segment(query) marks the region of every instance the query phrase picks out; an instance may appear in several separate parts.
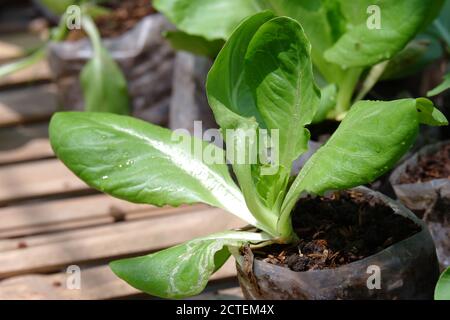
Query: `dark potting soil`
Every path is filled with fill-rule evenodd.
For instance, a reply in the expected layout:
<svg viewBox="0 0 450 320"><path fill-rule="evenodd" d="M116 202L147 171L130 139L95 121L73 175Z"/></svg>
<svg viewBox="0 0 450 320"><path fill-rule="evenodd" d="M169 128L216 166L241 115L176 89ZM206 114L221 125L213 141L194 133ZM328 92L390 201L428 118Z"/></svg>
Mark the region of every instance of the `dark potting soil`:
<svg viewBox="0 0 450 320"><path fill-rule="evenodd" d="M253 251L256 258L277 265L288 267L292 270L297 272L312 270L334 268L368 257L396 243L408 238L421 230L419 226L405 217L395 214L391 208L378 200L354 191L350 191L339 194L335 194L330 197L307 197L299 201L293 215L293 226L300 240L292 245L274 245Z"/></svg>
<svg viewBox="0 0 450 320"><path fill-rule="evenodd" d="M416 165L408 167L405 172L400 178L399 181L401 184L405 184L421 182L425 182L436 179L450 179L450 144L445 144L447 145L442 146L439 151L433 154L420 156Z"/></svg>
<svg viewBox="0 0 450 320"><path fill-rule="evenodd" d="M111 0L101 5L111 10L111 12L105 15L100 16L95 19L95 22L102 38L108 38L118 36L133 28L141 19L155 12L150 0L129 0L125 1L117 0ZM82 30L74 30L69 33L67 40L70 41L76 41L87 36L85 34Z"/></svg>

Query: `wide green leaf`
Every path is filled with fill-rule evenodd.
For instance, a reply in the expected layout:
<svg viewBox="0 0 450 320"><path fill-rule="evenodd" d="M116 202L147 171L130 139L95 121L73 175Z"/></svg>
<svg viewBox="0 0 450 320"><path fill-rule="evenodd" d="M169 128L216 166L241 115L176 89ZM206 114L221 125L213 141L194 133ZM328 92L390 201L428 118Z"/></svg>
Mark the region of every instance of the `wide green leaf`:
<svg viewBox="0 0 450 320"><path fill-rule="evenodd" d="M415 141L418 131L420 120L418 108L422 101L417 101L413 99L405 99L388 102L374 101L360 101L353 106L339 127L326 144L322 147L310 158L293 183L283 204L282 213L279 224L279 228L289 228L290 213L301 194L305 192L322 195L326 191L347 189L371 182L388 171L407 151Z"/></svg>
<svg viewBox="0 0 450 320"><path fill-rule="evenodd" d="M98 31L90 17L86 16L82 19L84 29L90 37L93 48L93 57L84 67L81 73L80 79L83 92L86 111L97 112L108 112L120 114L128 114L130 111L130 100L127 86L127 82L120 68L107 51L102 45Z"/></svg>
<svg viewBox="0 0 450 320"><path fill-rule="evenodd" d="M208 40L227 39L238 24L245 18L262 10L260 4L261 0L156 0L152 2L156 9L161 12L173 23L181 30L189 34L202 36Z"/></svg>
<svg viewBox="0 0 450 320"><path fill-rule="evenodd" d="M251 151L257 143L257 139L246 139L245 132L255 133L260 128L265 128L266 126L258 109L251 89L245 75L245 57L249 44L260 27L272 19L274 15L268 12L263 12L246 19L235 31L223 48L216 59L208 75L207 84L207 90L208 100L217 122L223 130L225 140L227 140L226 129L234 130L235 135L233 141L227 141L227 150ZM233 164L233 168L245 197L248 207L256 217L267 225L276 226L276 215L266 208L261 197L256 190L252 174L252 165L249 161L239 162L228 157Z"/></svg>
<svg viewBox="0 0 450 320"><path fill-rule="evenodd" d="M129 117L106 113L69 112L54 114L50 124L50 137L52 146L57 156L78 176L92 187L116 197L137 203L146 203L159 206L168 205L176 206L201 202L225 209L253 225L260 225L248 211L241 193L231 178L224 160L223 150L217 147L187 135L174 135L172 131ZM206 164L202 156L211 154L216 163ZM204 153L196 154L194 148L204 149Z"/></svg>
<svg viewBox="0 0 450 320"><path fill-rule="evenodd" d="M241 247L243 243L255 243L270 240L268 236L264 234L246 232L230 231L190 241L185 243L156 253L141 257L122 260L112 262L110 266L114 273L134 287L149 294L163 298L182 298L197 295L203 291L211 275L223 265L230 255L227 246Z"/></svg>
<svg viewBox="0 0 450 320"><path fill-rule="evenodd" d="M279 144L278 149L279 168L274 180L273 175L265 175L259 173L258 183L264 187L264 197L269 207L271 207L284 196L284 191L289 179L293 161L307 150L307 145L310 135L305 126L311 123L319 104L319 92L314 82L310 55L311 51L311 46L298 22L290 18L280 17L271 20L262 25L255 34L248 47L245 56L245 79L253 93L255 104L266 129L278 131Z"/></svg>
<svg viewBox="0 0 450 320"><path fill-rule="evenodd" d="M441 275L439 280L435 289L435 297L434 295L435 300L450 300L450 268L447 268Z"/></svg>
<svg viewBox="0 0 450 320"><path fill-rule="evenodd" d="M443 0L429 2L421 0L362 0L358 1L332 0L339 4L341 12L346 22L346 31L332 47L325 52L325 58L329 61L344 67L360 67L371 66L384 60L388 60L404 48L409 41L421 30L426 22L430 20L430 12L439 13L436 9L442 6ZM379 19L379 28L375 25Z"/></svg>

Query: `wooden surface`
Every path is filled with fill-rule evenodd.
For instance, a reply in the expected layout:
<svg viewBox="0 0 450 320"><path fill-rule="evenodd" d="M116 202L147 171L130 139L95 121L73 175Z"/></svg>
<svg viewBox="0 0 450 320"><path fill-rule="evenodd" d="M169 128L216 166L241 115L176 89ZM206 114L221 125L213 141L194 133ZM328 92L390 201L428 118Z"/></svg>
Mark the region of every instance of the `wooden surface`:
<svg viewBox="0 0 450 320"><path fill-rule="evenodd" d="M135 256L150 253L196 237L228 229L243 226L243 222L222 210L202 205L157 208L149 205L138 205L115 199L91 189L54 157L48 138L48 122L51 116L58 108L55 85L41 82L49 78L47 71L41 73L44 69L26 72L0 81L0 299L94 299L153 298L139 292L115 276L108 267L109 262L118 258ZM234 261L230 261L214 275L205 293L195 298L210 299L226 299L243 297L237 289ZM0 36L0 62L19 56L24 53L18 45L4 43ZM71 279L71 274L67 273L67 267L77 265L81 271L81 289L71 290L66 282Z"/></svg>

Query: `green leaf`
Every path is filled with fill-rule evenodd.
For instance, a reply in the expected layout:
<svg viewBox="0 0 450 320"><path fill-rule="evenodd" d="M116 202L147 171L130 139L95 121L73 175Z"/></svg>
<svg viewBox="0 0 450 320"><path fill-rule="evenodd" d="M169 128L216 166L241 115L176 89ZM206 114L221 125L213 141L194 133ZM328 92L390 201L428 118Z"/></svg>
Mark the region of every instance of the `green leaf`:
<svg viewBox="0 0 450 320"><path fill-rule="evenodd" d="M241 193L230 177L222 149L188 136L175 136L172 131L129 117L106 113L68 112L54 114L50 124L50 140L56 154L70 170L92 187L116 197L137 203L146 203L159 206L168 205L176 206L201 202L225 209L253 225L260 225L248 210ZM217 163L207 165L202 160L203 154L195 155L196 147L210 151Z"/></svg>
<svg viewBox="0 0 450 320"><path fill-rule="evenodd" d="M89 16L84 16L82 20L84 29L91 40L94 52L93 58L85 65L81 73L80 79L84 97L86 111L97 112L108 112L120 114L128 114L130 111L130 102L126 80L120 68L107 51L101 44L101 40L96 27L92 20Z"/></svg>
<svg viewBox="0 0 450 320"><path fill-rule="evenodd" d="M264 198L272 200L267 203L270 208L276 204L277 200L282 198L289 179L293 161L307 150L307 145L310 135L305 126L311 123L319 103L319 92L314 82L310 55L311 46L298 22L290 18L280 17L271 20L262 25L255 34L247 49L245 61L245 78L252 91L258 112L266 129L271 130L278 130L279 142L279 169L275 176L259 174L259 184L264 186Z"/></svg>
<svg viewBox="0 0 450 320"><path fill-rule="evenodd" d="M420 31L426 21L430 21L429 13L431 9L442 5L442 1L430 2L419 0L398 0L394 1L378 0L365 0L357 1L333 0L339 3L341 11L346 21L347 30L332 47L325 52L325 58L329 61L344 67L362 67L374 65L384 60L388 60L404 48L409 41ZM380 18L380 29L368 27L368 21L378 17ZM367 13L370 6L377 6L380 10Z"/></svg>
<svg viewBox="0 0 450 320"><path fill-rule="evenodd" d="M450 268L447 268L441 275L439 280L435 289L435 297L434 295L435 300L450 300Z"/></svg>
<svg viewBox="0 0 450 320"><path fill-rule="evenodd" d="M278 15L291 17L300 22L312 46L312 57L314 64L329 83L333 83L340 84L345 75L349 71L344 70L338 65L331 63L325 59L323 53L328 49L332 47L345 30L345 21L337 3L334 1L301 0L303 1L281 0L266 0L267 7L272 10Z"/></svg>
<svg viewBox="0 0 450 320"><path fill-rule="evenodd" d="M200 36L189 35L189 34L179 31L169 31L165 33L165 38L170 42L172 47L177 50L181 50L191 52L197 55L206 56L211 58L215 58L224 44L224 41L220 39L210 41Z"/></svg>
<svg viewBox="0 0 450 320"><path fill-rule="evenodd" d="M189 34L201 36L208 40L227 39L238 24L245 18L258 12L262 9L260 5L261 0L165 0L156 0L152 2L156 9L161 12L182 31Z"/></svg>
<svg viewBox="0 0 450 320"><path fill-rule="evenodd" d="M39 2L54 14L58 15L62 15L70 5L74 5L78 2L75 0L39 0Z"/></svg>
<svg viewBox="0 0 450 320"><path fill-rule="evenodd" d="M412 99L405 99L388 102L374 101L360 101L353 106L339 127L326 144L313 155L302 169L292 185L284 201L279 226L283 232L289 232L290 218L291 211L301 194L305 192L321 195L330 190L342 190L369 183L385 173L401 158L414 142L418 132L419 124L419 117L416 100Z"/></svg>
<svg viewBox="0 0 450 320"><path fill-rule="evenodd" d="M249 44L260 27L272 19L274 15L268 12L263 12L246 19L236 30L227 42L216 59L208 75L207 84L207 90L208 100L217 122L223 130L229 129L253 132L266 126L258 110L250 87L245 76L245 57ZM244 164L233 160L233 168L245 197L248 207L258 220L268 226L275 227L277 216L264 206L263 200L256 191L252 175L252 166L247 160ZM252 150L256 143L255 139L247 139L237 133L233 141L227 141L227 150ZM225 140L227 139L225 132L223 132Z"/></svg>
<svg viewBox="0 0 450 320"><path fill-rule="evenodd" d="M203 291L211 275L223 265L230 255L226 246L239 247L248 242L255 243L270 240L267 235L247 232L232 231L213 235L203 238L193 240L185 243L156 253L141 257L116 261L111 263L110 266L114 273L134 287L149 294L163 298L183 298L196 295Z"/></svg>
<svg viewBox="0 0 450 320"><path fill-rule="evenodd" d="M449 124L446 118L433 104L433 102L425 98L420 98L416 100L417 104L417 108L419 112L419 119L420 123L433 126L444 126Z"/></svg>
<svg viewBox="0 0 450 320"><path fill-rule="evenodd" d="M438 95L447 90L450 88L450 73L447 73L444 77L443 82L438 86L432 90L427 93L427 96L430 97Z"/></svg>

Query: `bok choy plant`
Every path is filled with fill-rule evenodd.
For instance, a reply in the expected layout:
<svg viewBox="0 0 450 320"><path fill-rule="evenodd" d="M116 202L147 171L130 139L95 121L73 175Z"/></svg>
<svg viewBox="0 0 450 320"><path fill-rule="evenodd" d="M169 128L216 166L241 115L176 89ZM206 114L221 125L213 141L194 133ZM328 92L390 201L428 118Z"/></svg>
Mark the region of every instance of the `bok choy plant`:
<svg viewBox="0 0 450 320"><path fill-rule="evenodd" d="M168 33L168 38L176 48L192 49L192 41L196 41L207 55L212 49L217 48L217 41L228 39L237 24L246 17L264 10L271 10L278 15L292 17L301 23L312 45L312 60L318 72L316 77L323 91L323 99L313 121L318 122L328 118L342 119L351 105L353 96L357 101L363 98L377 82L387 66L387 61L397 54L422 30L437 16L444 0L427 2L422 0L360 0L356 1L340 0L154 0L154 7L168 17L177 27L179 31ZM358 95L354 96L359 81L364 75L364 70L370 70ZM206 42L210 42L210 50L206 50Z"/></svg>
<svg viewBox="0 0 450 320"><path fill-rule="evenodd" d="M93 57L84 67L81 73L80 80L85 102L85 110L95 112L110 112L120 114L128 114L130 103L126 79L120 68L105 48L103 47L99 33L93 19L98 16L110 12L106 9L96 4L101 1L85 0L70 0L61 2L60 0L46 0L41 2L52 12L61 15L59 26L53 29L46 44L28 56L20 60L0 66L0 77L6 76L10 74L33 65L46 57L47 47L50 41L59 42L67 38L68 30L66 23L70 17L66 10L70 5L80 5L80 18L82 27L88 36L92 44L93 50Z"/></svg>
<svg viewBox="0 0 450 320"><path fill-rule="evenodd" d="M202 291L211 275L230 257L230 252L236 252L245 244L262 246L274 243L293 243L298 237L292 228L291 215L295 204L304 193L322 194L331 190L346 189L370 182L389 170L414 142L420 123L435 125L447 125L445 117L425 98L400 100L387 102L373 101L360 101L354 105L330 140L310 158L297 177L291 177L291 168L294 160L306 151L310 135L305 126L312 121L320 102L320 93L314 82L311 58L311 46L300 24L290 17L277 17L267 10L250 17L239 25L221 51L208 75L207 86L208 99L227 145L227 151L190 136L175 139L172 131L133 118L105 113L58 113L53 116L50 126L50 139L55 153L71 170L92 187L116 197L137 203L146 203L158 206L204 203L221 208L238 217L258 230L254 232L238 230L224 232L203 237L146 256L112 262L111 267L116 274L133 286L152 295L168 298L178 298L195 295ZM234 161L228 157L228 149L253 150L256 144L263 144L263 149L255 161ZM269 147L263 139L250 139L242 132L266 130L277 137L277 143ZM195 144L200 144L205 152L200 155L193 151ZM225 157L231 163L237 182L232 179ZM217 161L211 163L205 160L205 153L212 154ZM236 133L230 141L229 130ZM272 166L277 169L272 172L265 170Z"/></svg>

